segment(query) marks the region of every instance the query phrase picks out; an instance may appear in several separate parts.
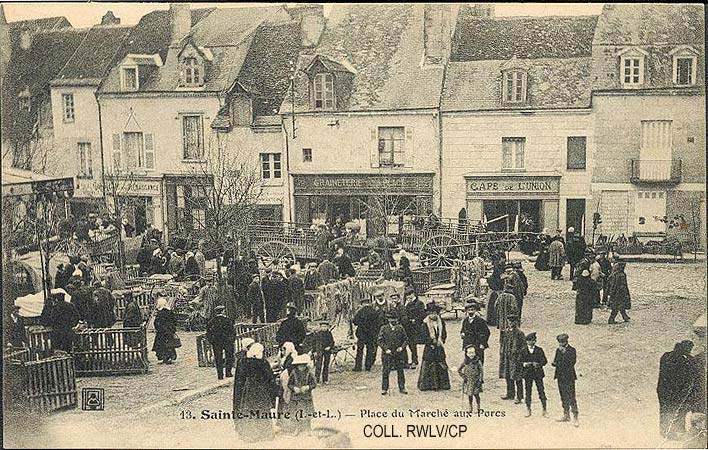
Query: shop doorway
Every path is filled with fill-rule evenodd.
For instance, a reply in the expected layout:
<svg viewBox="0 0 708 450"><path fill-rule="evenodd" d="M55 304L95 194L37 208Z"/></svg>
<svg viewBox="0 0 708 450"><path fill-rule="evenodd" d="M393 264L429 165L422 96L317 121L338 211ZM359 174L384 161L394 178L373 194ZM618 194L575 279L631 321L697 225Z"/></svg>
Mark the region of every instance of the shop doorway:
<svg viewBox="0 0 708 450"><path fill-rule="evenodd" d="M346 223L350 221L351 217L350 212L350 197L341 197L337 196L332 198L329 204L329 212L328 223L334 223L338 217L341 217L342 223Z"/></svg>
<svg viewBox="0 0 708 450"><path fill-rule="evenodd" d="M572 226L578 234L584 235L585 208L586 206L585 199L566 199L566 230Z"/></svg>
<svg viewBox="0 0 708 450"><path fill-rule="evenodd" d="M483 201L483 210L487 223L487 230L497 232L511 232L516 230L523 232L539 232L541 225L540 215L541 205L541 200L493 200L493 201Z"/></svg>

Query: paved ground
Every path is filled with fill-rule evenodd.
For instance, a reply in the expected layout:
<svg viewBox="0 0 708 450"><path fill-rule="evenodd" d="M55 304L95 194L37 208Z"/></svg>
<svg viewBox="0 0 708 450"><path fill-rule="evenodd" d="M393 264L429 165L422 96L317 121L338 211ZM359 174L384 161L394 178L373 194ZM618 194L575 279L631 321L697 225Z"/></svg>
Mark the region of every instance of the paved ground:
<svg viewBox="0 0 708 450"><path fill-rule="evenodd" d="M315 420L315 425L335 428L348 434L353 445L367 447L433 446L438 447L570 447L669 447L679 445L673 442L663 442L658 433L658 405L655 392L659 356L680 339L695 339L690 326L706 307L706 273L703 264L628 264L627 270L633 302L632 322L607 326L608 310L596 310L593 324L585 326L574 325L574 295L569 282L551 282L548 273L537 273L526 263L530 285L521 328L526 332L537 331L540 344L552 359L558 333L567 332L578 351L578 396L581 413L581 428L554 422L561 410L557 388L552 379L553 368L548 368L546 382L551 417L545 420L536 412L531 419L525 419L523 406L499 400L504 393L504 381L497 378L499 332L493 331L488 352L482 406L486 411L502 411L505 416L439 419L410 419L410 410L448 410L450 415L463 408L459 379L452 373L453 387L449 392L423 393L416 389L417 371L406 371L409 395L380 396L380 364L370 373L352 373L352 358L341 363L330 384L318 387L314 392L316 408L357 416ZM201 410L228 411L231 407L231 386L222 387L176 406L167 405L170 399L189 394L206 385L215 386L213 369L197 368L193 336L182 333L183 346L177 363L171 366L151 365L151 373L143 376L81 379L79 388L89 386L105 387L107 409L103 412L83 412L78 409L54 414L42 422L37 432L25 437L24 444L38 447L89 446L131 447L135 446L206 447L253 446L239 441L229 420L200 420ZM405 437L378 439L364 437L364 424L397 424L394 433L405 435L407 424L465 424L468 430L461 439L423 438L409 442ZM455 369L461 358L458 322L452 318L448 322L448 364ZM391 412L397 408L407 413L404 419L360 419L362 409ZM267 446L316 446L318 441L311 436L283 437ZM191 413L196 419L181 418Z"/></svg>

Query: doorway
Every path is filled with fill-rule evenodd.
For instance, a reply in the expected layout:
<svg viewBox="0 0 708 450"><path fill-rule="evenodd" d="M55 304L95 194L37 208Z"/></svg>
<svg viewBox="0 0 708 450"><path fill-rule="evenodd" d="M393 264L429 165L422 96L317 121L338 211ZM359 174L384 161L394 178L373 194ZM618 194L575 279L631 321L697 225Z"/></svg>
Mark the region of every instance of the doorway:
<svg viewBox="0 0 708 450"><path fill-rule="evenodd" d="M585 199L566 199L566 230L572 226L580 235L584 235L585 211L586 203Z"/></svg>
<svg viewBox="0 0 708 450"><path fill-rule="evenodd" d="M510 232L514 231L527 232L536 232L540 230L541 224L540 216L541 200L493 200L493 201L483 201L483 211L486 218L488 231L501 232Z"/></svg>

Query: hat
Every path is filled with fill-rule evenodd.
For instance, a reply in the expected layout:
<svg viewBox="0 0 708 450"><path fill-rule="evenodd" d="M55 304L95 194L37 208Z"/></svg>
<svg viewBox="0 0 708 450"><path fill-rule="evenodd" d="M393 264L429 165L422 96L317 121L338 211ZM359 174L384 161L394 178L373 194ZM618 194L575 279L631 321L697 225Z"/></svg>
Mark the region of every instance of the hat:
<svg viewBox="0 0 708 450"><path fill-rule="evenodd" d="M536 332L532 332L528 334L527 334L525 338L526 341L533 341L537 340L537 337Z"/></svg>
<svg viewBox="0 0 708 450"><path fill-rule="evenodd" d="M155 256L159 255L161 252L159 248L158 248L153 251L152 255Z"/></svg>
<svg viewBox="0 0 708 450"><path fill-rule="evenodd" d="M564 334L560 334L557 336L557 340L560 344L560 342L567 342L569 338L568 334L562 333Z"/></svg>
<svg viewBox="0 0 708 450"><path fill-rule="evenodd" d="M293 366L294 365L302 365L309 364L311 361L310 355L307 353L300 355L294 357L292 361Z"/></svg>
<svg viewBox="0 0 708 450"><path fill-rule="evenodd" d="M72 276L76 276L81 277L83 276L83 272L79 269L76 269L72 274Z"/></svg>
<svg viewBox="0 0 708 450"><path fill-rule="evenodd" d="M298 309L295 303L294 302L290 302L286 304L286 309L293 309L297 311Z"/></svg>
<svg viewBox="0 0 708 450"><path fill-rule="evenodd" d="M194 257L194 253L190 251L186 253L186 259L188 259L192 257Z"/></svg>
<svg viewBox="0 0 708 450"><path fill-rule="evenodd" d="M573 233L575 231L574 227L569 227L567 231L569 232L567 233Z"/></svg>
<svg viewBox="0 0 708 450"><path fill-rule="evenodd" d="M581 276L586 277L590 275L590 272L587 270L583 270L581 274Z"/></svg>
<svg viewBox="0 0 708 450"><path fill-rule="evenodd" d="M248 337L241 339L241 348L242 348L247 351L248 351L249 347L255 343L257 342L253 339Z"/></svg>
<svg viewBox="0 0 708 450"><path fill-rule="evenodd" d="M505 270L508 269L514 269L514 264L510 262L509 262L505 264L504 268Z"/></svg>
<svg viewBox="0 0 708 450"><path fill-rule="evenodd" d="M215 307L214 310L217 314L224 312L226 309L227 308L223 305L219 305Z"/></svg>
<svg viewBox="0 0 708 450"><path fill-rule="evenodd" d="M515 269L519 269L523 270L522 264L519 260L518 262L515 262L512 264Z"/></svg>
<svg viewBox="0 0 708 450"><path fill-rule="evenodd" d="M465 305L465 309L466 311L471 310L478 310L480 307L479 303L473 300L472 301L468 301Z"/></svg>
<svg viewBox="0 0 708 450"><path fill-rule="evenodd" d="M330 323L329 321L325 316L318 321L319 324L325 324L329 325Z"/></svg>
<svg viewBox="0 0 708 450"><path fill-rule="evenodd" d="M426 305L426 311L429 312L438 312L442 310L442 309L443 308L433 301L432 301Z"/></svg>

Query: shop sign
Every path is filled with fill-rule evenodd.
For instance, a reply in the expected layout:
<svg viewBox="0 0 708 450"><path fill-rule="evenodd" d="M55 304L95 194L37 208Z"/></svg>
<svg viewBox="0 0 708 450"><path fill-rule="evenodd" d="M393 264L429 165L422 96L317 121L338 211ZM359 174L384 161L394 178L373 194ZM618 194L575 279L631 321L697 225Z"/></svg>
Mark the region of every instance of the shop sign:
<svg viewBox="0 0 708 450"><path fill-rule="evenodd" d="M469 195L480 195L490 193L512 193L535 194L557 194L559 191L559 178L540 178L502 179L498 178L480 179L476 178L467 180L467 191Z"/></svg>
<svg viewBox="0 0 708 450"><path fill-rule="evenodd" d="M299 175L294 177L294 184L295 194L336 194L340 195L378 193L428 194L432 192L433 183L432 175L336 175L320 176L316 175L308 176Z"/></svg>

